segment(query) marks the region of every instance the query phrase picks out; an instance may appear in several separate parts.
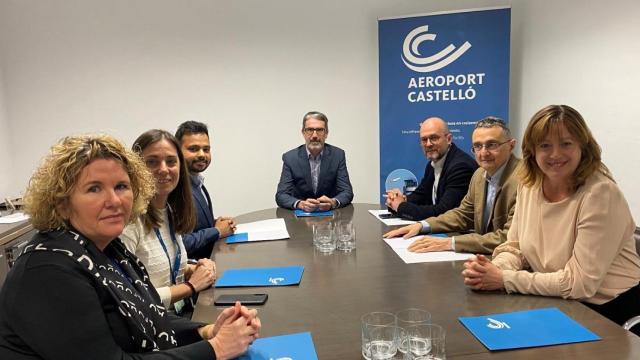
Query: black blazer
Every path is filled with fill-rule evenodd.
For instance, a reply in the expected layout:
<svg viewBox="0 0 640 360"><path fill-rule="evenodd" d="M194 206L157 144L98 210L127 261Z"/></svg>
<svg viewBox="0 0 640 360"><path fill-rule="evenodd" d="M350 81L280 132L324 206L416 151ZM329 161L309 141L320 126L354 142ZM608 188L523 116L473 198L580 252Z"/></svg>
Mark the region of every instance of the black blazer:
<svg viewBox="0 0 640 360"><path fill-rule="evenodd" d="M400 204L396 213L405 218L413 220L422 220L430 217L439 215L451 209L458 207L467 192L471 178L478 166L475 160L452 143L447 154L436 192L436 205L432 201L432 190L435 179L434 170L430 162L426 165L424 175L419 185L414 192L407 197L407 201Z"/></svg>
<svg viewBox="0 0 640 360"><path fill-rule="evenodd" d="M350 204L353 198L353 193L346 165L345 153L342 149L325 143L321 163L317 192L313 193L310 164L304 144L283 154L283 167L275 198L277 205L282 208L293 209L296 201L311 198L317 198L325 195L330 198L336 198L342 207Z"/></svg>

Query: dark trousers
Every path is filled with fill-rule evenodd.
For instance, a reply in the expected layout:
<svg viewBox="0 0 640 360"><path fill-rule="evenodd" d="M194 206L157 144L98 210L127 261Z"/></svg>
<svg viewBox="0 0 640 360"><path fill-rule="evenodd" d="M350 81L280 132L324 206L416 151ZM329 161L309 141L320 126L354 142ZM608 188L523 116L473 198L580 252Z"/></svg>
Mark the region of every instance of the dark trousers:
<svg viewBox="0 0 640 360"><path fill-rule="evenodd" d="M584 303L586 305L597 312L620 325L635 316L640 315L640 283L634 287L628 290L606 303L599 305ZM640 324L639 324L630 329L632 332L639 336L640 336Z"/></svg>

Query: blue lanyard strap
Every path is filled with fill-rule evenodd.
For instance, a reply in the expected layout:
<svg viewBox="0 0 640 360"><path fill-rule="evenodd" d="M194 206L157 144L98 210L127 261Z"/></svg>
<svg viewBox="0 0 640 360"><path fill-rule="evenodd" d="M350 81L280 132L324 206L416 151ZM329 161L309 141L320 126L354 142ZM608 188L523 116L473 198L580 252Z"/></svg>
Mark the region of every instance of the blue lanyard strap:
<svg viewBox="0 0 640 360"><path fill-rule="evenodd" d="M173 268L171 266L171 262L167 248L164 242L160 232L158 228L154 228L154 231L164 251L166 256L169 263L171 279L171 284L174 285L176 284L181 262L181 249L177 241L171 222L169 224L170 235L174 246L176 250L176 253Z"/></svg>

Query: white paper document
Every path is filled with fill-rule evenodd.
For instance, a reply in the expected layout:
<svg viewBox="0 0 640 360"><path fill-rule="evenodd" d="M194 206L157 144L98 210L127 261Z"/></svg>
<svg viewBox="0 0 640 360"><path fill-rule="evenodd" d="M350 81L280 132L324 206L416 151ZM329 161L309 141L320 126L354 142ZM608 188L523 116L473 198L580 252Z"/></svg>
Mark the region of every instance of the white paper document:
<svg viewBox="0 0 640 360"><path fill-rule="evenodd" d="M28 215L21 212L17 212L10 215L8 215L0 217L0 224L8 224L20 222L29 219Z"/></svg>
<svg viewBox="0 0 640 360"><path fill-rule="evenodd" d="M454 261L465 260L474 254L466 253L457 253L453 251L445 251L422 253L418 253L410 252L407 248L417 239L425 235L417 236L407 239L401 237L397 238L383 239L396 253L406 264L429 262Z"/></svg>
<svg viewBox="0 0 640 360"><path fill-rule="evenodd" d="M392 218L384 219L379 216L382 214L389 214L391 213L387 210L369 210L370 213L383 223L388 226L405 225L416 223L416 221L406 220L399 218Z"/></svg>
<svg viewBox="0 0 640 360"><path fill-rule="evenodd" d="M277 240L291 238L287 230L284 219L280 218L277 218L241 224L237 225L235 233L248 233L248 241L254 241Z"/></svg>

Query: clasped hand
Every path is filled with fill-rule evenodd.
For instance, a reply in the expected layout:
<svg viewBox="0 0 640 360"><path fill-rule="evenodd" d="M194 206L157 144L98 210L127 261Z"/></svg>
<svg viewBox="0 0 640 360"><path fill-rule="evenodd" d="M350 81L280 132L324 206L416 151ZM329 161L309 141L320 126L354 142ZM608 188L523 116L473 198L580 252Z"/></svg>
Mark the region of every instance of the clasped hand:
<svg viewBox="0 0 640 360"><path fill-rule="evenodd" d="M221 312L214 323L201 328L200 332L201 336L211 344L216 354L216 358L225 360L234 358L246 352L250 344L259 337L259 332L261 327L261 323L256 309L249 309L236 302L234 306L227 308Z"/></svg>
<svg viewBox="0 0 640 360"><path fill-rule="evenodd" d="M331 209L335 207L335 200L334 200L324 195L316 199L310 198L303 200L299 200L297 207L302 210L306 212L322 211L326 211Z"/></svg>
<svg viewBox="0 0 640 360"><path fill-rule="evenodd" d="M462 273L465 285L466 285L475 290L497 290L504 289L502 270L500 269L490 261L483 255L477 255L469 258L464 264L464 269Z"/></svg>
<svg viewBox="0 0 640 360"><path fill-rule="evenodd" d="M391 189L386 192L386 196L385 205L395 211L397 211L398 208L401 203L407 201L407 197L398 189Z"/></svg>

